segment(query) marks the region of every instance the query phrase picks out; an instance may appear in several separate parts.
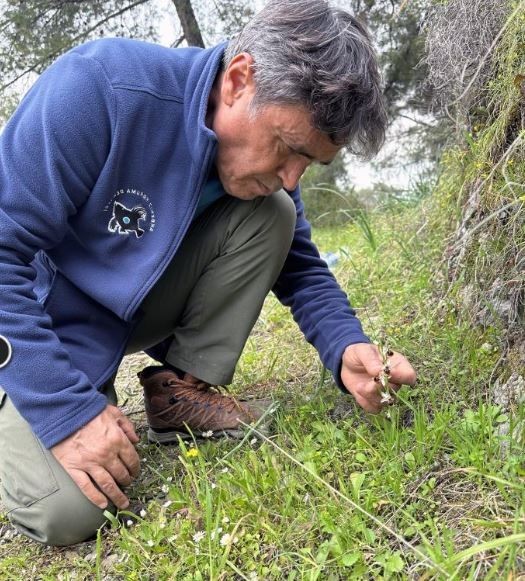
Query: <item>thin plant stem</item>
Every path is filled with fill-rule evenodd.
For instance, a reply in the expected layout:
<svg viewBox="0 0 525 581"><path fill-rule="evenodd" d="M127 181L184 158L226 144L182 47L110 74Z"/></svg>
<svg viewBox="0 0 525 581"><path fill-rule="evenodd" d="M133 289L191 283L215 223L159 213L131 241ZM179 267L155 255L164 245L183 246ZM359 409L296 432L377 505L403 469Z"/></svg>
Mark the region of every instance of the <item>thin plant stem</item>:
<svg viewBox="0 0 525 581"><path fill-rule="evenodd" d="M326 487L332 494L342 499L375 523L379 527L387 532L408 548L419 557L421 558L423 563L428 563L438 571L447 577L450 575L429 557L387 525L353 501L318 475L313 471L299 461L269 438L250 425L240 421L249 431L254 433L264 441L268 443L300 468Z"/></svg>

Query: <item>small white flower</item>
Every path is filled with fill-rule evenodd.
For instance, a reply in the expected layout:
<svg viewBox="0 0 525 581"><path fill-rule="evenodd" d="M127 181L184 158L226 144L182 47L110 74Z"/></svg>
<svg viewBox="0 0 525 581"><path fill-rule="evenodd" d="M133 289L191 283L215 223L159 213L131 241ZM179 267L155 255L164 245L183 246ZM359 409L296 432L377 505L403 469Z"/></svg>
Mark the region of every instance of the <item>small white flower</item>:
<svg viewBox="0 0 525 581"><path fill-rule="evenodd" d="M388 391L383 391L385 392L381 392L381 403L385 403L388 404L392 402L393 400L393 399L391 395Z"/></svg>
<svg viewBox="0 0 525 581"><path fill-rule="evenodd" d="M133 521L130 519L129 518L126 522L126 526L130 527L133 526Z"/></svg>
<svg viewBox="0 0 525 581"><path fill-rule="evenodd" d="M226 533L221 537L220 541L220 545L222 546L225 546L231 543L231 535L227 533Z"/></svg>
<svg viewBox="0 0 525 581"><path fill-rule="evenodd" d="M169 492L169 486L165 484L163 486L162 484L161 491L166 494Z"/></svg>
<svg viewBox="0 0 525 581"><path fill-rule="evenodd" d="M151 547L155 546L154 545L154 541L151 539L147 541L147 545Z"/></svg>
<svg viewBox="0 0 525 581"><path fill-rule="evenodd" d="M211 430L207 431L202 433L202 437L207 438L211 438L213 435L213 431Z"/></svg>
<svg viewBox="0 0 525 581"><path fill-rule="evenodd" d="M309 502L310 498L310 497L309 493L306 493L303 498L303 503L307 504Z"/></svg>
<svg viewBox="0 0 525 581"><path fill-rule="evenodd" d="M174 477L170 476L166 478L167 482L172 482L173 478Z"/></svg>
<svg viewBox="0 0 525 581"><path fill-rule="evenodd" d="M213 531L211 532L210 536L211 540L214 540L216 536L216 535L221 533L223 529L220 527Z"/></svg>
<svg viewBox="0 0 525 581"><path fill-rule="evenodd" d="M223 473L227 473L229 472L229 468L227 467L225 467L221 469L222 474Z"/></svg>
<svg viewBox="0 0 525 581"><path fill-rule="evenodd" d="M160 524L159 527L160 529L164 529L166 526L166 522L165 524L164 522Z"/></svg>
<svg viewBox="0 0 525 581"><path fill-rule="evenodd" d="M193 535L193 539L194 543L199 543L205 536L205 532L203 531L198 531Z"/></svg>
<svg viewBox="0 0 525 581"><path fill-rule="evenodd" d="M170 507L173 502L172 500L166 500L168 501L164 502L162 506L165 508L166 508Z"/></svg>
<svg viewBox="0 0 525 581"><path fill-rule="evenodd" d="M141 509L140 513L139 513L141 518L145 518L145 517L147 513L148 512L144 509Z"/></svg>
<svg viewBox="0 0 525 581"><path fill-rule="evenodd" d="M170 543L172 543L176 541L177 537L177 535L173 535L169 537L168 536L167 541Z"/></svg>
<svg viewBox="0 0 525 581"><path fill-rule="evenodd" d="M250 442L251 445L253 445L257 443L257 439L255 436Z"/></svg>
<svg viewBox="0 0 525 581"><path fill-rule="evenodd" d="M215 489L217 486L218 485L214 482L211 482L211 489Z"/></svg>
<svg viewBox="0 0 525 581"><path fill-rule="evenodd" d="M226 516L224 516L221 523L226 524L230 522L230 519Z"/></svg>
<svg viewBox="0 0 525 581"><path fill-rule="evenodd" d="M248 579L251 581L258 581L258 576L257 572L253 571L249 573Z"/></svg>
<svg viewBox="0 0 525 581"><path fill-rule="evenodd" d="M220 542L221 546L224 546L238 542L238 538L233 536L228 533L226 533L221 537Z"/></svg>

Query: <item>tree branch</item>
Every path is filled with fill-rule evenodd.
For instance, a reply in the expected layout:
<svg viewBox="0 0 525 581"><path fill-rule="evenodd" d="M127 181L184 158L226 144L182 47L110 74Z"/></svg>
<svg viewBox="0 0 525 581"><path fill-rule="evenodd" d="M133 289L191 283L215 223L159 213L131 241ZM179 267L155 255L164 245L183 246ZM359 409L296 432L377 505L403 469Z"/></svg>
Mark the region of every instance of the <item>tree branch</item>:
<svg viewBox="0 0 525 581"><path fill-rule="evenodd" d="M190 46L196 46L204 48L204 43L200 29L191 4L191 0L172 0L174 5L184 33L185 38Z"/></svg>
<svg viewBox="0 0 525 581"><path fill-rule="evenodd" d="M121 9L104 17L94 25L71 39L70 46L83 39L92 32L110 20L119 16L136 7L149 1L150 0L136 0L136 1ZM59 55L62 51L60 49L51 52L26 69L15 77L0 87L0 92L2 92L6 89L31 72L35 71L38 67L47 61Z"/></svg>

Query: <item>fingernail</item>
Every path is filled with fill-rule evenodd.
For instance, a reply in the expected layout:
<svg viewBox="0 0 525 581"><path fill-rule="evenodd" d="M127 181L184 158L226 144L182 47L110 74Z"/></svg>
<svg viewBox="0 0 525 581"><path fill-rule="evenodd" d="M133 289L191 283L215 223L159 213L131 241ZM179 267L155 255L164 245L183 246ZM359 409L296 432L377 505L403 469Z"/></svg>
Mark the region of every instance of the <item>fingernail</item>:
<svg viewBox="0 0 525 581"><path fill-rule="evenodd" d="M107 508L108 507L108 503L106 502L104 503L100 503L99 502L98 507L103 510Z"/></svg>

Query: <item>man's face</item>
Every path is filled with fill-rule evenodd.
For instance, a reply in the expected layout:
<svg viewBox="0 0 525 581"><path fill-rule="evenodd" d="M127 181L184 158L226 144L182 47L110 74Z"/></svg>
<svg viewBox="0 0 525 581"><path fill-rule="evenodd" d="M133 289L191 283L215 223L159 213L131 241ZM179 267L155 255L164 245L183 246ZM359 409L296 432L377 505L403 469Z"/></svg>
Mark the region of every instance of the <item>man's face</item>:
<svg viewBox="0 0 525 581"><path fill-rule="evenodd" d="M313 162L330 163L341 148L333 144L329 138L311 126L309 113L300 106L267 105L253 112L250 107L255 91L249 55L238 55L219 80L215 97L213 116L209 123L219 139L216 165L220 180L227 193L238 198L248 200L260 196L266 196L282 188L293 190L307 167Z"/></svg>

